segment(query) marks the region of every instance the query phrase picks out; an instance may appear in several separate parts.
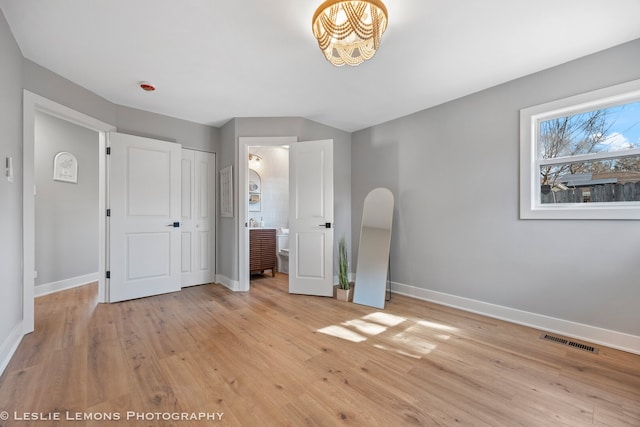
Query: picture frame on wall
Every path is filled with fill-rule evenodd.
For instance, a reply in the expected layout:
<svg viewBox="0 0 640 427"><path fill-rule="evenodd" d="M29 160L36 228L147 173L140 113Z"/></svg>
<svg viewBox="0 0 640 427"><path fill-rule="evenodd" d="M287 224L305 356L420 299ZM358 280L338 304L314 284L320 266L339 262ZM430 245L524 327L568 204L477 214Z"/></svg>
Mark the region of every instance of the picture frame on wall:
<svg viewBox="0 0 640 427"><path fill-rule="evenodd" d="M58 152L54 158L54 165L53 180L72 183L77 183L78 169L78 163L76 157L72 153L66 152Z"/></svg>
<svg viewBox="0 0 640 427"><path fill-rule="evenodd" d="M220 172L220 202L221 200L220 207L221 212L220 213L222 217L233 217L233 179L232 166L224 167Z"/></svg>

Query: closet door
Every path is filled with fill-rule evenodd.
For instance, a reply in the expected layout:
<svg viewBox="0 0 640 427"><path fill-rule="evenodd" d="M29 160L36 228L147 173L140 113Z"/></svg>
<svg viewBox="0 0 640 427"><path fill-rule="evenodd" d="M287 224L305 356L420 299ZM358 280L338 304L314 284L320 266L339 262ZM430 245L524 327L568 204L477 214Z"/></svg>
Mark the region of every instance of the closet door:
<svg viewBox="0 0 640 427"><path fill-rule="evenodd" d="M182 149L182 202L181 206L182 216L182 247L181 254L182 276L181 281L182 287L211 283L215 280L215 154L186 149Z"/></svg>
<svg viewBox="0 0 640 427"><path fill-rule="evenodd" d="M108 135L111 152L109 159L109 208L111 212L109 219L109 301L114 302L171 292L180 290L180 164L181 148L180 144L112 132Z"/></svg>

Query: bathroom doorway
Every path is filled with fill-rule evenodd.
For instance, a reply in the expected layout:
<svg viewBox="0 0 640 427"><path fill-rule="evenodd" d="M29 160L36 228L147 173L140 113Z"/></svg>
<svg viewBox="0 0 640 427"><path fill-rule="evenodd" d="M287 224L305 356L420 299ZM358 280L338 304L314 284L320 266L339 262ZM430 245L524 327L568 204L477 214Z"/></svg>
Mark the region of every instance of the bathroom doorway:
<svg viewBox="0 0 640 427"><path fill-rule="evenodd" d="M250 217L248 216L249 196L248 164L250 147L269 146L289 146L289 259L289 293L322 296L331 296L334 290L333 259L334 222L333 147L333 139L304 141L297 143L295 137L275 137L269 138L239 137L238 170L239 219L237 223L239 240L238 249L238 291L246 291L250 290L249 241ZM276 236L272 234L271 241L273 245ZM256 217L252 224L256 225Z"/></svg>
<svg viewBox="0 0 640 427"><path fill-rule="evenodd" d="M288 282L289 248L288 242L289 234L289 145L275 145L273 146L250 146L248 157L248 188L245 196L248 201L249 235L249 261L250 285L258 284L256 280L267 274L274 278L276 274L285 276L280 280Z"/></svg>
<svg viewBox="0 0 640 427"><path fill-rule="evenodd" d="M289 177L289 145L297 141L297 137L252 137L250 138L240 138L239 186L240 237L239 242L239 290L248 291L252 285L261 283L259 279L266 276L273 277L278 275L280 281L288 282Z"/></svg>

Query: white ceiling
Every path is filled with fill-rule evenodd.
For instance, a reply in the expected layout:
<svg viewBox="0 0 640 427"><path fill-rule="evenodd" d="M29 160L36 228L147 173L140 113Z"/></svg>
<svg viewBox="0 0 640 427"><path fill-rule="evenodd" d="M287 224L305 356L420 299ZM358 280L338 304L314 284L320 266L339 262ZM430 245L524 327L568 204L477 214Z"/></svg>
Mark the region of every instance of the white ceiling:
<svg viewBox="0 0 640 427"><path fill-rule="evenodd" d="M640 37L640 0L384 0L389 12L389 25L375 58L357 67L336 68L327 63L311 34L311 16L322 0L134 0L0 0L0 5L24 56L114 103L219 127L233 117L302 116L349 132L378 124ZM137 88L139 81L150 81L158 90L149 94Z"/></svg>

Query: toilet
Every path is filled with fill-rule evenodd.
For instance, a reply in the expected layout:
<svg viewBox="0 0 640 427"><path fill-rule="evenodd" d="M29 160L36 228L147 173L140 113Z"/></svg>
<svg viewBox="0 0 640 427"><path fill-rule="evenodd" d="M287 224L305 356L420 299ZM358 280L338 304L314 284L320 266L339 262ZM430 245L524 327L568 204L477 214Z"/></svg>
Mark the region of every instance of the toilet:
<svg viewBox="0 0 640 427"><path fill-rule="evenodd" d="M289 238L288 229L279 229L276 236L277 265L277 272L288 274L289 270Z"/></svg>

